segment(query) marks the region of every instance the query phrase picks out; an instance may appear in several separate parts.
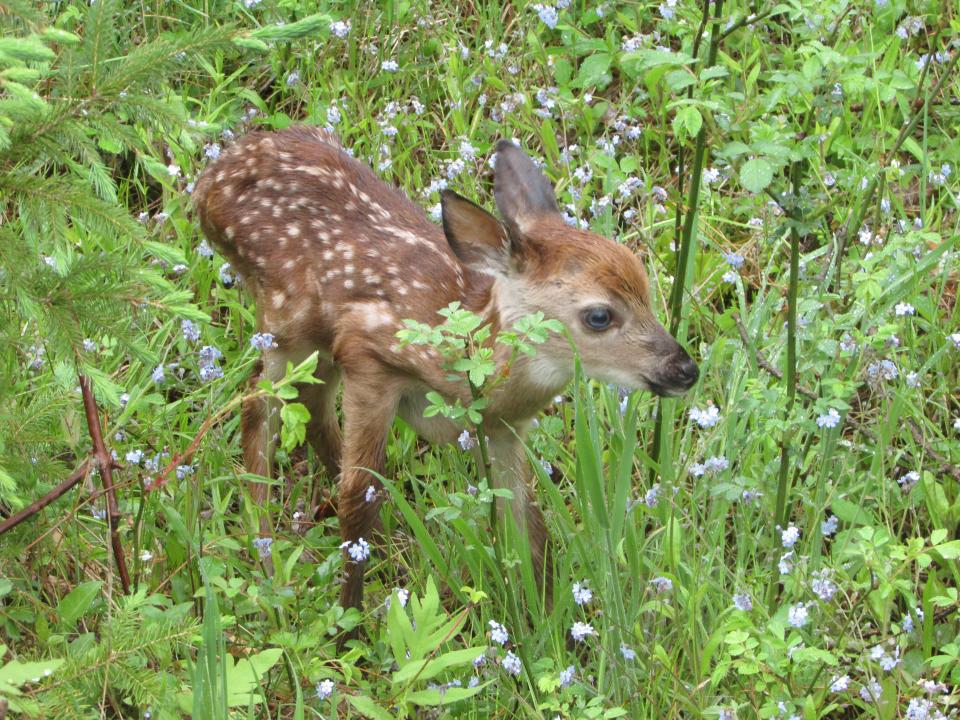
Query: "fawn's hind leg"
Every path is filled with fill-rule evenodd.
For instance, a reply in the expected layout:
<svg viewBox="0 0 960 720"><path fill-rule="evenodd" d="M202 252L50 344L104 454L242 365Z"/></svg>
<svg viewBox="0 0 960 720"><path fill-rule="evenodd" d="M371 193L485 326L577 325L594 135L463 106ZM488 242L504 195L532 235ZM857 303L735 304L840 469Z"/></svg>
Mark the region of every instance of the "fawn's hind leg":
<svg viewBox="0 0 960 720"><path fill-rule="evenodd" d="M384 470L387 437L399 403L398 388L391 378L380 372L363 369L351 372L348 367L345 378L343 400L344 422L344 445L337 511L342 539L345 545L346 580L341 592L340 606L360 608L362 604L364 569L367 554L377 520L383 492L382 482L372 473L382 474Z"/></svg>
<svg viewBox="0 0 960 720"><path fill-rule="evenodd" d="M340 381L340 370L334 363L321 361L314 375L323 382L316 384L299 385L299 399L308 408L311 417L307 429L307 439L323 465L329 482L335 484L340 473L342 442L341 430L337 412L337 397ZM314 476L311 504L311 518L318 507L320 484Z"/></svg>

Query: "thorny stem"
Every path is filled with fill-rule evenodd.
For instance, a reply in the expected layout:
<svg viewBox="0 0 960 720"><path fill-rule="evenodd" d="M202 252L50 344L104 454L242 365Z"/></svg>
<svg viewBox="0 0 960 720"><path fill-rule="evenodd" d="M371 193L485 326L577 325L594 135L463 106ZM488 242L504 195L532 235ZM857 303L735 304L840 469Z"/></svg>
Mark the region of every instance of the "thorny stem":
<svg viewBox="0 0 960 720"><path fill-rule="evenodd" d="M120 513L113 484L112 472L115 467L119 467L108 452L103 439L99 416L99 410L92 392L89 376L80 374L79 378L86 418L102 483L106 492L108 522L110 531L112 548L124 595L130 594L130 581L119 531Z"/></svg>
<svg viewBox="0 0 960 720"><path fill-rule="evenodd" d="M90 467L91 461L87 459L67 478L45 495L13 515L0 522L0 535L2 535L22 522L31 517L63 495L86 477Z"/></svg>

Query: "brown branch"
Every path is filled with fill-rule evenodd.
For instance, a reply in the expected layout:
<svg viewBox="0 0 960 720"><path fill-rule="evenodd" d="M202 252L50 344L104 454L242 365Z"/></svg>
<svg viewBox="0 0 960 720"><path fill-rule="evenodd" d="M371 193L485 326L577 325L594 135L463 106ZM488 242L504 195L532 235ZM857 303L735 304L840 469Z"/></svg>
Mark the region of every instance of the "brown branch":
<svg viewBox="0 0 960 720"><path fill-rule="evenodd" d="M13 515L5 519L0 525L0 535L2 535L22 522L31 517L63 495L86 477L91 461L87 459L67 478L45 495Z"/></svg>
<svg viewBox="0 0 960 720"><path fill-rule="evenodd" d="M124 594L130 594L130 580L125 560L124 552L119 533L120 514L113 483L112 472L116 464L106 448L102 435L98 408L92 392L90 380L86 375L80 374L79 378L86 418L100 475L107 499L107 512L113 552Z"/></svg>
<svg viewBox="0 0 960 720"><path fill-rule="evenodd" d="M926 454L940 465L939 471L952 477L960 482L960 466L952 463L929 446L919 429L911 420L907 418L907 424L915 441L921 446ZM754 347L750 340L746 329L741 319L736 317L736 323L741 340L745 348L752 351L758 366L762 369L778 379L782 379L782 373L767 360L758 348ZM849 413L843 418L843 422L859 432L872 442L876 444L878 440L877 436ZM818 400L818 395L810 389L797 384L797 391L809 399Z"/></svg>
<svg viewBox="0 0 960 720"><path fill-rule="evenodd" d="M262 391L258 391L249 395L235 398L217 412L208 417L202 424L184 452L175 455L155 480L145 487L145 492L151 492L165 485L169 479L169 475L181 464L192 456L198 449L203 438L215 424L232 411L234 407L241 404L248 399L259 397L265 393Z"/></svg>

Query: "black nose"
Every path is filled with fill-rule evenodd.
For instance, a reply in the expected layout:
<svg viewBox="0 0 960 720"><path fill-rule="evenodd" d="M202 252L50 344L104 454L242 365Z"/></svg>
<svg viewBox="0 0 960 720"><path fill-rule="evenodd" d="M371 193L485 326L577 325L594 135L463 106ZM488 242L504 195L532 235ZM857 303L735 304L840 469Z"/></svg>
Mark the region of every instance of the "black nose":
<svg viewBox="0 0 960 720"><path fill-rule="evenodd" d="M699 370L697 365L689 355L684 352L682 358L676 363L676 375L678 379L688 387L692 386L697 380L699 376Z"/></svg>

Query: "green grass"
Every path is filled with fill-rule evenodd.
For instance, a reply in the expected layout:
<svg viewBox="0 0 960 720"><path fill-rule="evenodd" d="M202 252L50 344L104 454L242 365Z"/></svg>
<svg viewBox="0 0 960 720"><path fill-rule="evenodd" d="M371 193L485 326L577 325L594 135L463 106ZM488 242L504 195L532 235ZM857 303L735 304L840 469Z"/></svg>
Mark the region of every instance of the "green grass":
<svg viewBox="0 0 960 720"><path fill-rule="evenodd" d="M0 691L15 711L40 717L221 717L708 718L931 717L960 703L958 623L960 350L957 193L960 158L955 9L942 2L713 4L701 38L702 6L629 2L570 3L550 29L526 3L305 3L298 0L141 4L100 1L0 14L0 335L0 515L22 508L68 475L91 453L76 377L90 375L117 458L122 542L137 592L121 594L96 477L0 539ZM292 516L319 466L305 448L282 454L273 497L285 520L264 558L255 545L257 521L245 503L236 407L258 354L249 344L255 310L242 289L220 281L221 257L202 257L188 189L224 133L330 121L351 150L429 210L440 201L434 182L462 159L448 186L492 209L489 155L497 139L514 137L544 164L564 210L645 257L657 311L701 364L701 381L681 400L630 394L579 378L529 436L529 453L554 545L554 607L545 611L522 540L508 528L495 553L487 492L468 452L423 444L398 421L390 437L383 522L387 543L370 561L363 614L336 606L343 563L336 519L294 529ZM189 472L147 491L170 460L202 435ZM199 380L198 349L207 344L222 350L222 378ZM571 651L567 640L574 621L590 623L595 633ZM360 624L361 640L338 652L336 634ZM571 587L586 580L594 598L578 607ZM506 626L507 646L492 642L490 621ZM184 319L198 323L200 341L183 337ZM786 525L800 532L792 549L781 546ZM516 677L501 664L509 651L521 662ZM330 32L332 21L352 22L344 39ZM921 73L917 59L950 48ZM712 404L719 412L713 424L695 419ZM790 623L801 603L809 614L801 628ZM841 418L835 427L819 427L832 408ZM838 529L825 537L820 525L833 515ZM753 609L736 609L733 596L745 594ZM918 17L922 31L895 34ZM395 588L413 596L401 609ZM161 363L167 380L150 379Z"/></svg>

